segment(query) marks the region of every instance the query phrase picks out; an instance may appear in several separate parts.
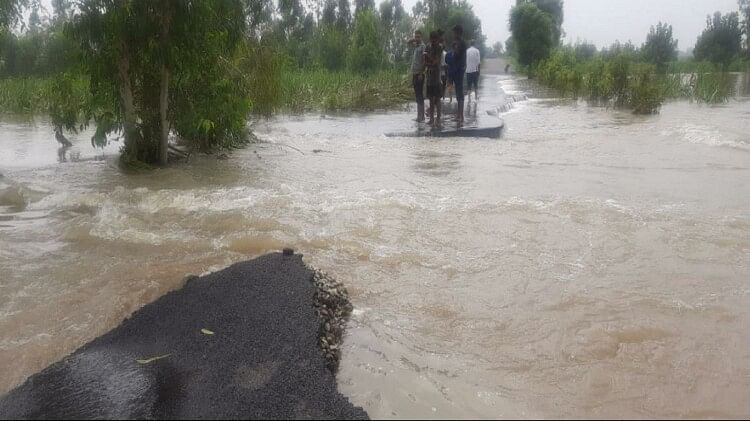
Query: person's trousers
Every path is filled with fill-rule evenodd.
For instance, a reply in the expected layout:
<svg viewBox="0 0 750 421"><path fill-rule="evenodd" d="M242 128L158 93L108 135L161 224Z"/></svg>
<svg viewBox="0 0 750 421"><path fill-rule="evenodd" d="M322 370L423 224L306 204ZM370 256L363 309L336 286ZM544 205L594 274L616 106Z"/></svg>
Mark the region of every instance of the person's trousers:
<svg viewBox="0 0 750 421"><path fill-rule="evenodd" d="M467 88L470 92L472 90L472 86L475 91L479 91L478 90L479 72L471 72L473 73L468 73L466 74L467 82Z"/></svg>
<svg viewBox="0 0 750 421"><path fill-rule="evenodd" d="M464 70L459 68L459 72L454 76L453 81L455 92L456 97L459 103L464 103Z"/></svg>
<svg viewBox="0 0 750 421"><path fill-rule="evenodd" d="M419 121L424 120L424 74L414 74L413 77L413 84L417 105L418 119Z"/></svg>

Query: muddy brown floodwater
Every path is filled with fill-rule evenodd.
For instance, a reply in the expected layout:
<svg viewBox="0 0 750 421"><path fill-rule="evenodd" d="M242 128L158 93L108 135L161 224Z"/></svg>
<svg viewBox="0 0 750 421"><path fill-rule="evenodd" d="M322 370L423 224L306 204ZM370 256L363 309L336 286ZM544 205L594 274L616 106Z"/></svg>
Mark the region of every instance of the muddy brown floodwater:
<svg viewBox="0 0 750 421"><path fill-rule="evenodd" d="M498 111L508 127L501 139L385 138L382 133L408 129L410 113L386 113L366 115L285 117L254 125L262 142L233 154L228 160L197 156L192 163L140 175L124 175L116 168L117 142L102 151L90 148L87 133L71 137L75 147L59 153L49 125L3 118L0 127L0 279L0 392L5 392L31 374L116 325L132 311L179 286L187 273L202 273L290 244L306 255L307 261L332 273L348 285L356 309L347 334L339 376L340 390L376 418L647 417L750 417L750 137L750 104L747 76L739 76L742 95L719 107L677 102L665 104L660 115L644 117L555 98L526 81L509 76L484 75L480 103L472 111L488 123ZM510 97L530 99L507 105Z"/></svg>

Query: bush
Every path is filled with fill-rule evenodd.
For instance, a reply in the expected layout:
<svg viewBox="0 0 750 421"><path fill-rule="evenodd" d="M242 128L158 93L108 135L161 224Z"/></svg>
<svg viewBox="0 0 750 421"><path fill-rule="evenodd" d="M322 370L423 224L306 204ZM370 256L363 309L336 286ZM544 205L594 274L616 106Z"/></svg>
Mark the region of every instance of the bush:
<svg viewBox="0 0 750 421"><path fill-rule="evenodd" d="M658 80L657 69L656 65L644 64L637 64L633 69L627 95L627 105L637 114L653 114L658 112L665 98L661 87Z"/></svg>

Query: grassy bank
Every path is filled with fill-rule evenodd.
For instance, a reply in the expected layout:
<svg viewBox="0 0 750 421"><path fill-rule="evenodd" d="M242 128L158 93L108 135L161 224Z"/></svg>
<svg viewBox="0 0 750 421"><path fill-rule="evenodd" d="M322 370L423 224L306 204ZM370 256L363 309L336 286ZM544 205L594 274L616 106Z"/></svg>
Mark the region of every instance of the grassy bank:
<svg viewBox="0 0 750 421"><path fill-rule="evenodd" d="M578 60L573 51L559 50L554 52L550 58L537 64L531 72L542 84L557 90L562 94L576 99L580 98L601 104L609 104L630 109L639 114L648 114L657 112L665 100L681 98L707 103L725 103L732 94L732 78L722 67L707 63L685 63L673 66L667 73L659 72L656 66L636 61L631 57L623 55L608 59L598 57L587 60Z"/></svg>

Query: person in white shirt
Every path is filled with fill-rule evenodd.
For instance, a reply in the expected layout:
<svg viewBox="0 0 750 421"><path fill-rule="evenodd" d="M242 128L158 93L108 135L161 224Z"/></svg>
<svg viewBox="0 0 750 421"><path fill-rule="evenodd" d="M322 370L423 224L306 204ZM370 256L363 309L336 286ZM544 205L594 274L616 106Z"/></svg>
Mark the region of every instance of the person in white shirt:
<svg viewBox="0 0 750 421"><path fill-rule="evenodd" d="M474 39L473 41L472 39L470 48L467 49L466 54L466 63L467 89L467 96L470 97L472 86L475 94L475 101L478 100L478 84L480 72L480 67L481 59L479 50L476 48Z"/></svg>

